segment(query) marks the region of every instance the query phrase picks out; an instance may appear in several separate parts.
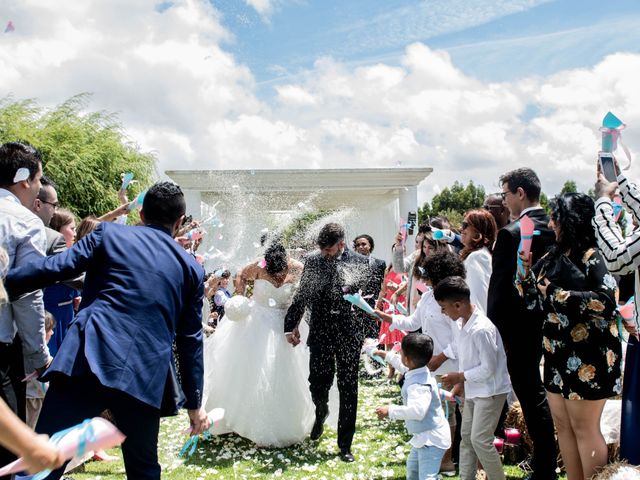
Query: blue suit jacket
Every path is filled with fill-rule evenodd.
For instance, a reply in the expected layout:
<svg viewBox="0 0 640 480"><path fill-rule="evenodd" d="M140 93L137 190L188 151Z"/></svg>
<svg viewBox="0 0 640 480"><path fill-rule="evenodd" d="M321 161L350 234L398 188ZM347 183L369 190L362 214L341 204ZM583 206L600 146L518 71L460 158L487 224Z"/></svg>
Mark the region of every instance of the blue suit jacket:
<svg viewBox="0 0 640 480"><path fill-rule="evenodd" d="M204 270L170 235L166 228L155 226L126 226L102 222L96 230L65 252L33 262L10 271L6 279L6 286L11 297L35 290L86 272L81 306L52 364L43 376L43 381L54 371L70 376L83 376L92 371L103 385L125 392L142 401L167 413L183 405L191 409L200 407L203 384L203 351L201 318ZM172 346L176 342L183 393L177 388ZM168 406L165 389L170 393Z"/></svg>

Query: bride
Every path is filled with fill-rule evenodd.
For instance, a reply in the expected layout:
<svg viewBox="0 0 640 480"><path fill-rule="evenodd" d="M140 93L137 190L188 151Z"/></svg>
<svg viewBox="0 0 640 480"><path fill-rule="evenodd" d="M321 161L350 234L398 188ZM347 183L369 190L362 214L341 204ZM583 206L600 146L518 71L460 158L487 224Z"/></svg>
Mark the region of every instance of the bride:
<svg viewBox="0 0 640 480"><path fill-rule="evenodd" d="M205 343L205 411L218 407L225 408L225 418L210 431L215 434L235 432L260 446L283 447L301 442L309 435L314 419L314 409L307 384L309 356L305 348L292 348L286 341L283 331L284 318L303 268L301 263L288 257L284 247L276 242L266 249L264 268L255 263L243 268L236 283L236 292L244 296L248 282L254 281L252 302L241 296L235 296L225 304L225 314L216 331Z"/></svg>

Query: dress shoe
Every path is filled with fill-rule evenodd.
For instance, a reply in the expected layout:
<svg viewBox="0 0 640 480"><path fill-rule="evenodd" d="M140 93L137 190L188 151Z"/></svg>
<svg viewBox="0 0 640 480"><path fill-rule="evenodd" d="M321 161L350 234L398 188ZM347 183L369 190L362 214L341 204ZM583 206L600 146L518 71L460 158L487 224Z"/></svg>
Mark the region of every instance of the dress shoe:
<svg viewBox="0 0 640 480"><path fill-rule="evenodd" d="M319 439L322 435L324 430L324 423L327 418L329 414L328 406L323 408L316 408L316 414L315 421L310 434L310 439L315 441Z"/></svg>
<svg viewBox="0 0 640 480"><path fill-rule="evenodd" d="M355 459L353 455L350 451L349 449L342 449L340 452L339 456L340 460L346 463L351 463L355 461Z"/></svg>

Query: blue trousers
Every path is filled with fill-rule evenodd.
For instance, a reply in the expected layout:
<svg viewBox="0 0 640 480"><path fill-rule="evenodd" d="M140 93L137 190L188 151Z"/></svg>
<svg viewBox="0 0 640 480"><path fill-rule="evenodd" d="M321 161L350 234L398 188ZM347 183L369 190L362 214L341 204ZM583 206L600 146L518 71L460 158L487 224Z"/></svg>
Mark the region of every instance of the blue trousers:
<svg viewBox="0 0 640 480"><path fill-rule="evenodd" d="M640 383L638 379L640 375L640 344L635 337L630 336L627 344L624 376L625 380L622 397L622 412L620 446L620 458L626 460L633 465L640 465L640 448L638 444L640 441L640 434L638 429L640 425Z"/></svg>
<svg viewBox="0 0 640 480"><path fill-rule="evenodd" d="M103 386L95 376L77 377L69 377L59 374L50 378L50 385L45 397L42 410L36 428L36 432L50 435L80 423L84 420L98 416L106 409L111 410L117 427L127 438L122 446L125 468L128 479L145 480L160 480L161 470L157 457L157 446L160 416L160 411L138 400L123 392ZM63 467L49 474L48 480L59 479L65 471Z"/></svg>
<svg viewBox="0 0 640 480"><path fill-rule="evenodd" d="M407 459L406 468L406 480L437 480L440 466L445 450L437 447L429 446L424 446L420 448L412 447Z"/></svg>

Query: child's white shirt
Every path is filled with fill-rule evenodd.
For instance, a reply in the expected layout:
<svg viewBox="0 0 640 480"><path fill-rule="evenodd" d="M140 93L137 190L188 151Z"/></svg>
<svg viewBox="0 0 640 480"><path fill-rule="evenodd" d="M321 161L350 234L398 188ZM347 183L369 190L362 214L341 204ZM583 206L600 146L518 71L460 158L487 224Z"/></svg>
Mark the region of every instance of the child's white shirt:
<svg viewBox="0 0 640 480"><path fill-rule="evenodd" d="M432 398L431 389L437 389L437 385L432 375L429 375L429 385L414 384L409 386L407 390L407 405L389 405L389 419L396 420L421 420L426 415ZM414 448L421 448L425 446L431 446L447 450L451 445L451 434L448 422L442 414L436 417L436 426L434 429L414 434L409 442ZM387 353L387 361L399 371L405 370L405 380L415 374L419 373L419 369L413 370L409 370L401 363L399 355L394 352Z"/></svg>
<svg viewBox="0 0 640 480"><path fill-rule="evenodd" d="M441 308L434 297L432 288L427 288L421 297L414 312L410 316L393 315L390 330L398 329L412 331L422 328L422 332L430 336L434 343L433 355L445 354L448 358L433 374L440 375L458 371L458 365L456 349L456 342L460 332L460 323L453 321L441 312Z"/></svg>
<svg viewBox="0 0 640 480"><path fill-rule="evenodd" d="M510 378L507 370L506 357L501 337L495 326L479 308L475 308L470 318L462 328L458 340L458 346L457 350L460 370L464 373L465 381L465 398L485 398L500 394L511 392Z"/></svg>

